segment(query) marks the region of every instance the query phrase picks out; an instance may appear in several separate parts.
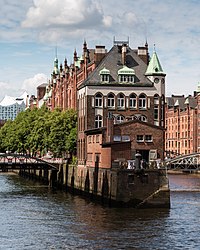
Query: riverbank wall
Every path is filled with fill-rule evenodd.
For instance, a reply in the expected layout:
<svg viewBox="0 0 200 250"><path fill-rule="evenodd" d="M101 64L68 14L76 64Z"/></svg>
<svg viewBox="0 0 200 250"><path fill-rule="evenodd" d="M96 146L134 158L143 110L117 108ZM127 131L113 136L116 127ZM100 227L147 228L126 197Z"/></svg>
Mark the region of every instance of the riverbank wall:
<svg viewBox="0 0 200 250"><path fill-rule="evenodd" d="M23 170L19 171L20 175L35 180L41 181L49 185L54 188L59 188L72 193L84 196L94 201L98 201L111 206L127 206L141 208L156 208L154 207L163 208L170 208L170 193L167 175L166 174L166 170L158 169L141 169L137 170L131 169L123 169L119 168L107 169L94 168L90 167L77 168L77 166L65 164L57 164L58 171L52 170Z"/></svg>

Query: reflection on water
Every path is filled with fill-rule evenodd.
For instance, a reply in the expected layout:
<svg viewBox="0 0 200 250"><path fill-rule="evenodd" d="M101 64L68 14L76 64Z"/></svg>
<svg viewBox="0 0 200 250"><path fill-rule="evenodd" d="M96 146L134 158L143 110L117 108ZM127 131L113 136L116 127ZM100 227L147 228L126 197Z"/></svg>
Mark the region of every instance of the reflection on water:
<svg viewBox="0 0 200 250"><path fill-rule="evenodd" d="M200 191L200 175L190 174L184 174L176 175L170 174L169 177L170 190L175 191Z"/></svg>
<svg viewBox="0 0 200 250"><path fill-rule="evenodd" d="M46 186L42 186L22 179L17 176L0 175L0 214L1 218L0 237L0 249L40 249L135 249L199 249L199 227L198 222L200 218L200 192L189 192L199 188L199 178L185 176L181 177L169 175L170 187L172 188L171 197L172 209L148 209L138 210L130 208L114 208L104 207L98 204L93 203L77 196L72 196L68 193L57 191L53 191ZM188 192L177 191L180 187Z"/></svg>

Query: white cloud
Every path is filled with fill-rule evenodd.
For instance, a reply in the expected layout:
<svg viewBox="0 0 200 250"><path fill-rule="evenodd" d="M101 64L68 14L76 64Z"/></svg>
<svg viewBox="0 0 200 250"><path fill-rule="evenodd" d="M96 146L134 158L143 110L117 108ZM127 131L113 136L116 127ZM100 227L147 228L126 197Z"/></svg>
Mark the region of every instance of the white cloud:
<svg viewBox="0 0 200 250"><path fill-rule="evenodd" d="M32 94L36 95L36 92L37 88L40 84L47 83L47 76L45 74L41 73L37 74L31 78L25 79L22 85L22 89L27 91L28 94L32 95Z"/></svg>
<svg viewBox="0 0 200 250"><path fill-rule="evenodd" d="M16 88L16 86L14 84L6 82L0 82L0 90L1 88L0 95L0 102L4 97L6 95L14 96L18 96L23 93L22 92L22 91Z"/></svg>
<svg viewBox="0 0 200 250"><path fill-rule="evenodd" d="M131 48L144 45L147 37L151 53L155 42L159 58L164 69L167 75L167 91L171 93L172 91L182 90L186 92L193 87L200 78L199 67L200 62L198 52L200 49L200 17L199 13L200 1L176 0L172 1L144 0L137 1L133 0L125 0L121 1L109 0L30 0L23 1L13 0L1 0L0 26L0 38L1 42L11 42L15 43L20 41L24 42L16 54L13 49L10 53L18 56L19 65L9 66L14 57L8 55L10 51L1 52L2 59L0 63L0 81L4 82L8 81L12 85L11 92L14 85L19 87L27 75L34 75L37 71L46 73L50 68L46 70L46 61L41 62L41 57L36 51L28 58L23 58L19 56L27 52L26 44L35 43L46 44L55 46L56 44L65 50L67 54L63 54L62 59L66 56L70 62L73 55L74 48L81 49L83 40L86 39L89 48L93 47L97 44L104 44L108 49L112 47L112 41L114 36L120 40L129 38ZM29 80L25 80L23 86L28 85ZM46 57L47 51L42 56ZM28 65L31 61L31 67ZM48 55L51 58L50 52Z"/></svg>
<svg viewBox="0 0 200 250"><path fill-rule="evenodd" d="M29 28L46 28L51 27L49 28L56 27L63 27L61 26L70 27L75 26L78 28L83 27L83 24L86 24L90 26L93 26L100 22L102 25L103 15L98 5L93 0L65 0L61 1L53 0L33 0L34 6L30 7L27 13L26 18L22 23L22 27Z"/></svg>
<svg viewBox="0 0 200 250"><path fill-rule="evenodd" d="M112 23L112 17L110 16L104 16L103 21L104 25L107 27L111 27Z"/></svg>

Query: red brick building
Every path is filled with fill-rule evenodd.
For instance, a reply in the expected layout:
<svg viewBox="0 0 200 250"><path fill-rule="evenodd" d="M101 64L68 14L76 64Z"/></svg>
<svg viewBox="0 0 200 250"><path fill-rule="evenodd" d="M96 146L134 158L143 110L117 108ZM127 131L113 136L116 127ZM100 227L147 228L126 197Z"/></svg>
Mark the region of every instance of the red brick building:
<svg viewBox="0 0 200 250"><path fill-rule="evenodd" d="M200 152L200 139L199 126L200 122L199 109L200 97L198 92L194 92L194 96L187 96L189 97L181 96L176 96L172 95L172 97L166 97L166 119L165 148L168 157L174 157L181 154L188 154L196 152Z"/></svg>
<svg viewBox="0 0 200 250"><path fill-rule="evenodd" d="M38 96L44 95L42 100L52 111L55 107L59 107L64 110L72 108L77 110L78 114L78 128L77 149L78 165L81 167L89 166L94 167L96 159L99 158L99 163L102 168L109 168L118 161L135 159L136 151L140 153L143 159L147 161L159 159L163 159L164 155L164 124L165 120L164 116L165 90L165 74L162 69L156 52L154 51L150 61L147 42L143 47L135 49L130 48L128 41L114 41L113 46L108 53L105 46L97 46L93 49L88 49L86 42L84 42L81 56L78 56L76 51L74 52L73 63L68 66L66 58L63 65L58 66L58 58L54 59L54 69L49 82L44 93L43 85L38 92Z"/></svg>
<svg viewBox="0 0 200 250"><path fill-rule="evenodd" d="M131 49L127 41L121 42L115 41L113 46L107 54L103 46L99 51L102 55L102 60L81 84L77 85L78 123L78 163L79 167L94 166L97 156L101 167L111 167L117 161L134 159L136 152L139 152L146 161L160 159L164 158L164 114L165 92L165 76L155 51L149 62L148 44L135 50ZM115 125L108 122L109 118Z"/></svg>

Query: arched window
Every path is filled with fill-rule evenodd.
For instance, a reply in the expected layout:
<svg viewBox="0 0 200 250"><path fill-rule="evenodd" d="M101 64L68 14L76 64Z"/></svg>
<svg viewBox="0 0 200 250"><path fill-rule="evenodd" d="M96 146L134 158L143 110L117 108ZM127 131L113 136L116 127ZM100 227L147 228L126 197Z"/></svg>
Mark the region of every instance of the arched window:
<svg viewBox="0 0 200 250"><path fill-rule="evenodd" d="M124 108L125 106L125 99L124 95L120 93L117 98L117 107L120 108Z"/></svg>
<svg viewBox="0 0 200 250"><path fill-rule="evenodd" d="M157 95L154 95L154 104L157 104L158 106L159 102L159 95L155 94Z"/></svg>
<svg viewBox="0 0 200 250"><path fill-rule="evenodd" d="M99 128L102 127L103 123L102 120L102 116L101 115L97 115L95 118L95 128Z"/></svg>
<svg viewBox="0 0 200 250"><path fill-rule="evenodd" d="M145 122L147 122L147 117L143 115L142 115L138 117L138 120Z"/></svg>
<svg viewBox="0 0 200 250"><path fill-rule="evenodd" d="M124 117L122 115L118 115L116 118L116 123L120 123L124 122Z"/></svg>
<svg viewBox="0 0 200 250"><path fill-rule="evenodd" d="M132 121L133 120L137 120L139 118L136 116L131 116Z"/></svg>
<svg viewBox="0 0 200 250"><path fill-rule="evenodd" d="M146 96L143 94L142 93L139 97L139 109L146 109Z"/></svg>
<svg viewBox="0 0 200 250"><path fill-rule="evenodd" d="M108 96L108 108L114 108L115 106L115 98L114 94L110 93Z"/></svg>
<svg viewBox="0 0 200 250"><path fill-rule="evenodd" d="M132 108L136 108L137 107L137 103L136 96L135 94L131 94L129 97L129 107Z"/></svg>
<svg viewBox="0 0 200 250"><path fill-rule="evenodd" d="M102 95L99 93L97 95L96 93L95 100L95 107L102 107L103 101Z"/></svg>

